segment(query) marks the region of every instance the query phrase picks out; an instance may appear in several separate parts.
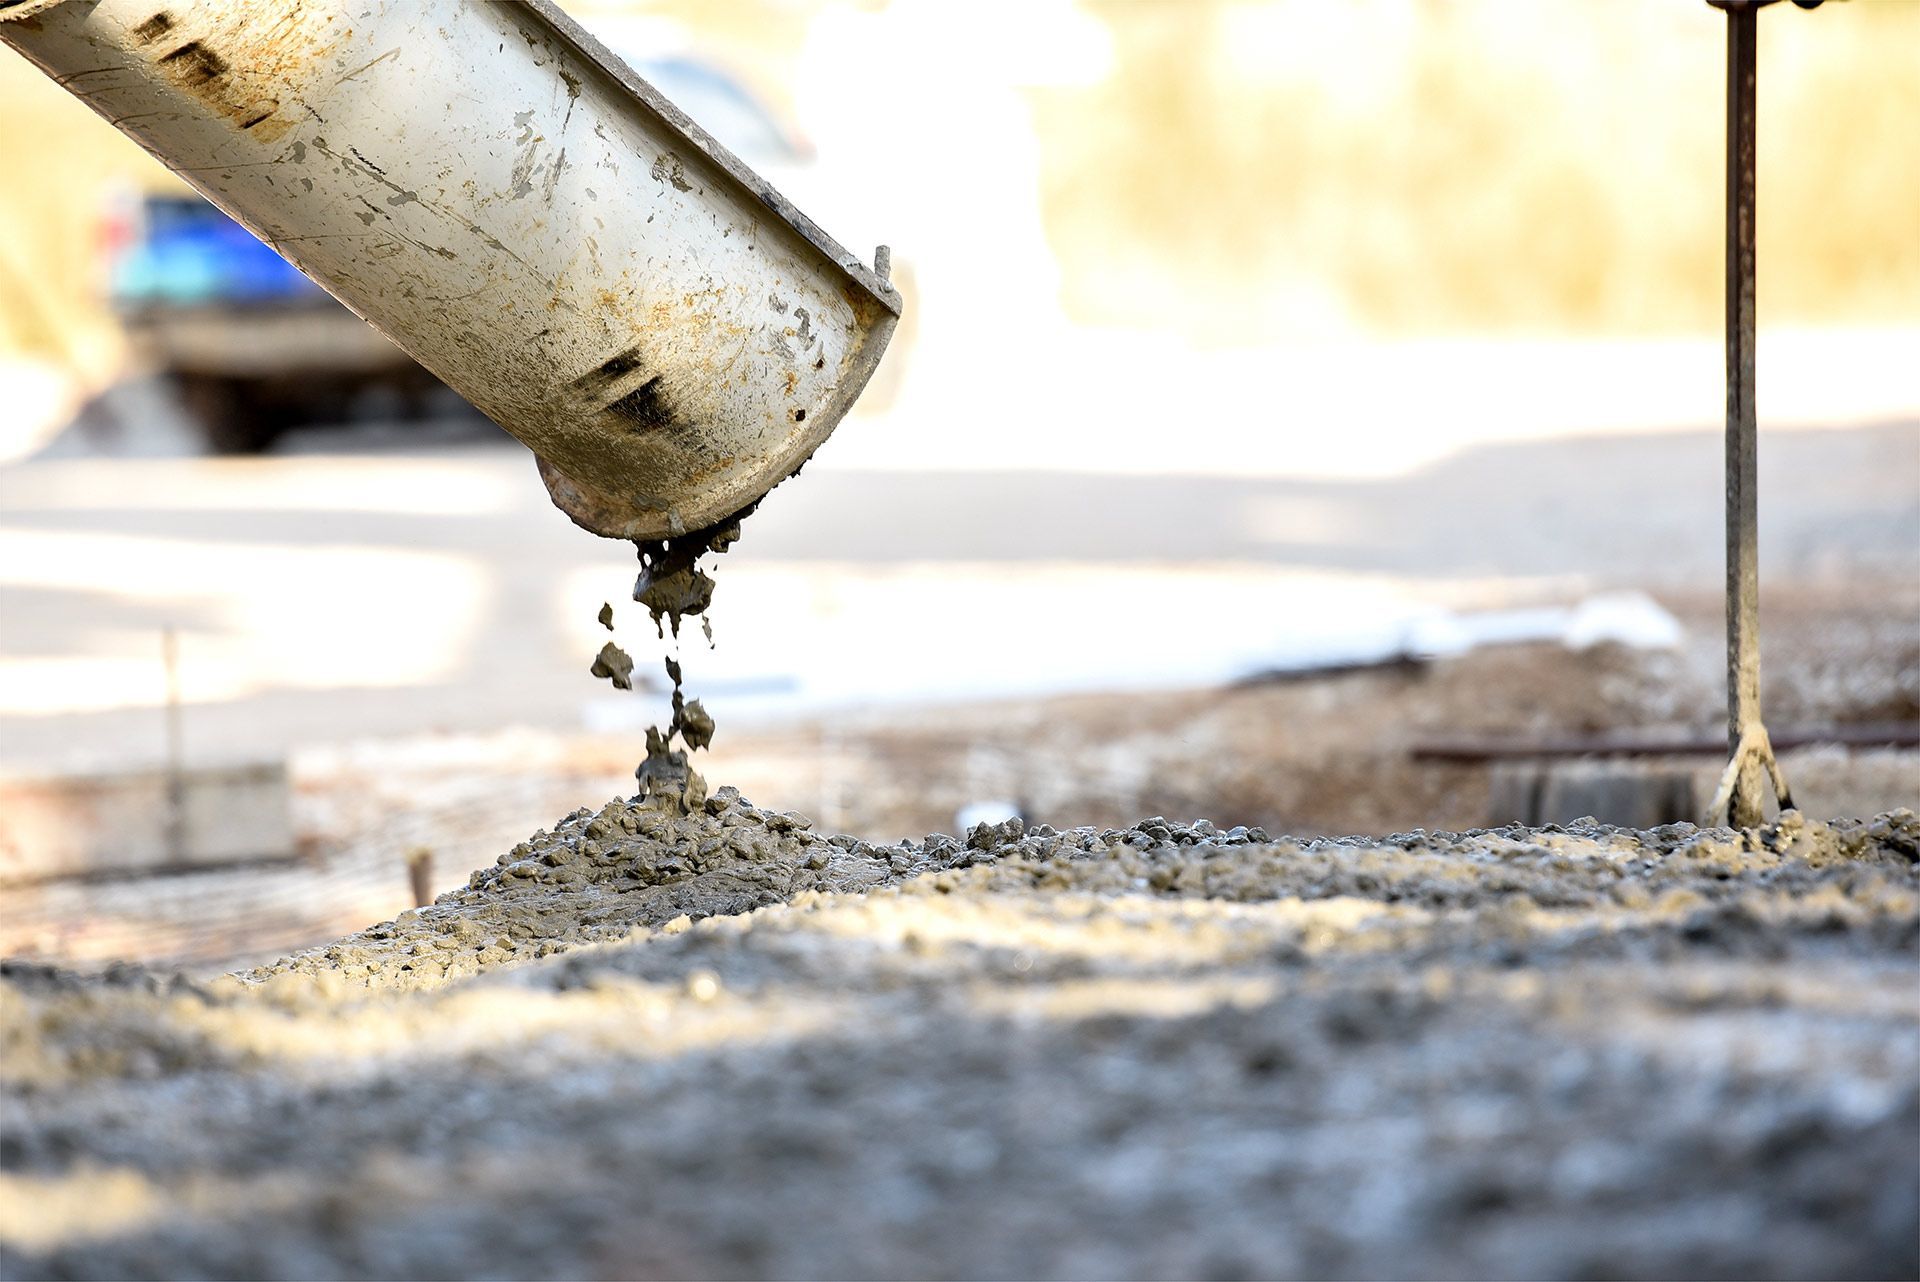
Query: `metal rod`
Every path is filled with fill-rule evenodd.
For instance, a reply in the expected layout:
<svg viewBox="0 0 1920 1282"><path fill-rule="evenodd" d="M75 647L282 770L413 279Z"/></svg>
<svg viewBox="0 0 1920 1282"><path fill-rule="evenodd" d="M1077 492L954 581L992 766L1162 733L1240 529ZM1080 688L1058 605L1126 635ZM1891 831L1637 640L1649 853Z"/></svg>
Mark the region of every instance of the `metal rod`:
<svg viewBox="0 0 1920 1282"><path fill-rule="evenodd" d="M1725 308L1726 380L1725 458L1728 747L1739 760L1728 817L1738 827L1760 823L1767 775L1754 743L1764 741L1760 709L1755 378L1756 296L1756 166L1757 30L1758 5L1743 4L1728 7Z"/></svg>
<svg viewBox="0 0 1920 1282"><path fill-rule="evenodd" d="M183 738L178 663L178 639L175 627L169 623L163 628L162 645L166 685L165 725L166 735L166 842L169 861L177 867L185 863L186 817Z"/></svg>
<svg viewBox="0 0 1920 1282"><path fill-rule="evenodd" d="M421 846L412 848L405 860L411 894L416 907L426 907L433 902L432 886L433 878L433 851L430 847Z"/></svg>

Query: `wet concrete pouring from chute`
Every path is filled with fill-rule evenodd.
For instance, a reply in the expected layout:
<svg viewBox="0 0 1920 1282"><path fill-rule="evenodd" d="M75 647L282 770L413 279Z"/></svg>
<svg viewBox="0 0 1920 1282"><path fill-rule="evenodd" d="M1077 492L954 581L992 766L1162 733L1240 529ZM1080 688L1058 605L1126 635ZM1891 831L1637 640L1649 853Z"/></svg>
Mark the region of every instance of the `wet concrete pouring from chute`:
<svg viewBox="0 0 1920 1282"><path fill-rule="evenodd" d="M657 540L635 540L641 568L631 596L648 610L661 641L671 634L677 650L682 623L687 616L698 616L709 647L713 645L712 625L708 613L715 586L712 576L698 564L702 556L724 554L740 537L741 523L752 508L706 529ZM699 809L707 797L707 780L689 763L689 754L710 747L716 724L699 699L684 698L682 666L674 653L664 658L664 667L671 684L671 715L665 730L650 726L646 734L647 755L635 770L638 787L636 800L650 809L683 816ZM591 675L608 680L618 689L631 690L634 659L614 641L605 642L590 669ZM602 603L596 620L609 631L615 630L613 605ZM672 746L677 735L682 747Z"/></svg>

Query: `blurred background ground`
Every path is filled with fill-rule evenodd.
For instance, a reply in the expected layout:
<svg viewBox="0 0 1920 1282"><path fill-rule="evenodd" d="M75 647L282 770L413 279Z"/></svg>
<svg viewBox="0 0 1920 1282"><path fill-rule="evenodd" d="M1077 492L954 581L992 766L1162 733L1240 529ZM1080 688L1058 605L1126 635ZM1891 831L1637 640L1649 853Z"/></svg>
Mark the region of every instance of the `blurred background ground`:
<svg viewBox="0 0 1920 1282"><path fill-rule="evenodd" d="M578 5L580 18L633 58L690 60L749 92L792 145L760 165L849 246L890 241L911 312L881 379L800 480L774 493L720 568L715 647L683 646L689 684L721 720L709 776L838 829L887 839L954 828L969 805L1016 806L1060 826L1174 812L1298 832L1383 832L1492 822L1486 769L1413 760L1434 738L1667 732L1712 738L1721 715L1720 251L1722 19L1703 4L1154 2L967 5L741 0L727 4ZM167 184L151 160L18 59L0 60L0 115L34 122L1 142L0 212L0 726L0 768L16 776L150 769L165 760L163 628L177 630L185 764L284 761L291 785L291 846L275 864L128 880L32 881L0 895L0 952L221 964L326 939L411 903L405 860L425 848L441 888L567 810L628 790L642 729L665 716L656 643L622 614L622 637L655 686L627 697L588 677L601 601L625 602L631 553L578 532L548 505L523 448L442 404L422 419L363 396L251 457L212 457L190 409L125 336L108 299L110 213ZM1768 713L1774 728L1920 724L1920 245L1920 155L1910 146L1920 5L1866 0L1763 22L1760 184L1762 569ZM1914 755L1824 748L1787 759L1809 810L1863 813L1920 800Z"/></svg>

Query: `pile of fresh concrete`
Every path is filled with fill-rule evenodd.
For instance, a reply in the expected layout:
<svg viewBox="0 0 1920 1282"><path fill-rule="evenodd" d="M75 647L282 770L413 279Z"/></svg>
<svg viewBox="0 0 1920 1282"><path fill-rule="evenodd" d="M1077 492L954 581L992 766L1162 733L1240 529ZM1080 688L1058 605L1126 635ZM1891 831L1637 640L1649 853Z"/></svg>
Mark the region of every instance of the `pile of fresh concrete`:
<svg viewBox="0 0 1920 1282"><path fill-rule="evenodd" d="M617 801L537 834L432 906L273 966L206 984L123 969L91 978L14 965L0 979L0 1068L9 1105L0 1143L0 1270L7 1276L635 1276L1906 1275L1920 1266L1920 820L1909 812L1822 825L1793 814L1757 830L1512 829L1305 842L1153 818L1126 830L994 827L889 846L829 836L723 789L687 818Z"/></svg>

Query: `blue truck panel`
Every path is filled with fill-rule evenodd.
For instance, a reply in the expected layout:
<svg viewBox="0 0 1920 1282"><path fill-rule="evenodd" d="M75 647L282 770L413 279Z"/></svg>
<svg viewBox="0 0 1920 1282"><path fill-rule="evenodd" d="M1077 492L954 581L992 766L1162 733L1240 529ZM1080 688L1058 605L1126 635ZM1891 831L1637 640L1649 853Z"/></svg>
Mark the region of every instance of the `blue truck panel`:
<svg viewBox="0 0 1920 1282"><path fill-rule="evenodd" d="M156 197L144 202L141 232L112 266L111 291L116 304L126 306L317 302L325 293L283 258L211 204L199 198Z"/></svg>

